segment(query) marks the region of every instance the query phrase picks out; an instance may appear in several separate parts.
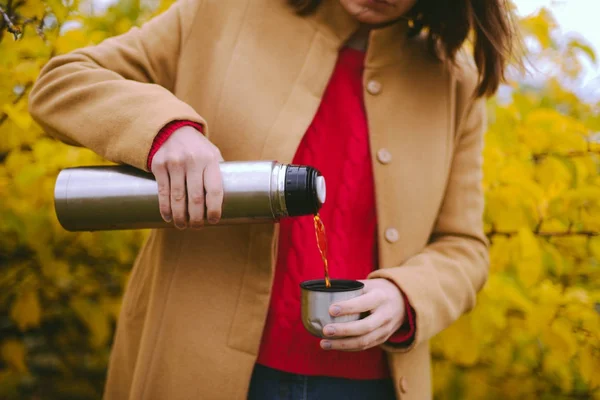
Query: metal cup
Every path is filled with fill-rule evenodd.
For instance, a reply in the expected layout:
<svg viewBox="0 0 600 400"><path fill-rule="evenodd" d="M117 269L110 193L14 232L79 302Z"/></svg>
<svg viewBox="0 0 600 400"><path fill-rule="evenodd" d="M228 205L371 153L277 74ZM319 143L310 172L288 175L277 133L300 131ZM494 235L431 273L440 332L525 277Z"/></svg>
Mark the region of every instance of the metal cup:
<svg viewBox="0 0 600 400"><path fill-rule="evenodd" d="M329 307L334 303L354 298L360 296L363 292L364 284L358 281L352 280L331 280L331 287L327 288L324 280L309 280L301 283L301 316L303 325L309 333L320 338L324 338L323 331L324 326L333 323L339 323L355 321L360 319L361 315L359 314L346 315L334 317L329 314Z"/></svg>

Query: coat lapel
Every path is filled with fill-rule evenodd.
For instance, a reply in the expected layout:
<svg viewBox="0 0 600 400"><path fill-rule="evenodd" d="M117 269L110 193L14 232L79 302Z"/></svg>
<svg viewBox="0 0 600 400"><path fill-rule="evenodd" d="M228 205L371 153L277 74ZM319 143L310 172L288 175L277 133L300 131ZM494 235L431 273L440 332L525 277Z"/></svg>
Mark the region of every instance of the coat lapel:
<svg viewBox="0 0 600 400"><path fill-rule="evenodd" d="M265 159L275 159L284 163L291 163L297 148L318 109L320 102L336 63L339 50L358 27L357 22L343 9L338 0L326 0L319 8L314 16L309 17L309 21L314 25L315 31L303 64L288 98L284 105L278 112L277 117L268 133L261 157Z"/></svg>

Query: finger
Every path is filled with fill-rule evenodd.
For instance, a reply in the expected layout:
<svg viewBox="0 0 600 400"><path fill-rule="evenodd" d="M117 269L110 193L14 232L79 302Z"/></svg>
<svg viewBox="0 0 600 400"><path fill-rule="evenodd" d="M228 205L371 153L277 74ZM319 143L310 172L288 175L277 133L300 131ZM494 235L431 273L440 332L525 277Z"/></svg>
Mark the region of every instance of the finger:
<svg viewBox="0 0 600 400"><path fill-rule="evenodd" d="M159 208L162 218L169 224L172 220L172 216L170 200L170 190L169 175L165 163L161 160L154 159L152 163L152 172L154 175L157 183L158 189Z"/></svg>
<svg viewBox="0 0 600 400"><path fill-rule="evenodd" d="M185 174L184 164L182 160L174 159L168 162L168 170L170 181L170 188L171 190L170 195L171 209L175 226L180 229L186 228L187 224L186 199Z"/></svg>
<svg viewBox="0 0 600 400"><path fill-rule="evenodd" d="M378 329L388 322L390 319L385 318L382 312L376 312L363 319L355 321L342 323L330 324L327 325L322 329L325 336L333 338L341 338L361 336L368 334Z"/></svg>
<svg viewBox="0 0 600 400"><path fill-rule="evenodd" d="M204 188L206 191L206 199L207 217L210 223L213 224L217 223L221 217L222 213L223 194L223 183L219 164L216 160L208 164L204 172Z"/></svg>
<svg viewBox="0 0 600 400"><path fill-rule="evenodd" d="M215 151L216 149L216 156L219 162L224 162L224 160L221 153L219 149L216 148Z"/></svg>
<svg viewBox="0 0 600 400"><path fill-rule="evenodd" d="M387 330L384 326L365 335L342 339L333 340L325 339L320 342L321 348L325 350L357 351L365 350L382 344L388 336Z"/></svg>
<svg viewBox="0 0 600 400"><path fill-rule="evenodd" d="M383 299L381 292L377 290L372 291L351 299L331 305L329 311L332 316L337 316L355 314L370 311L374 309L382 303Z"/></svg>
<svg viewBox="0 0 600 400"><path fill-rule="evenodd" d="M369 293L375 291L380 291L381 289L379 285L378 286L377 281L381 280L381 278L377 279L372 279L358 280L358 282L360 282L364 284L363 293Z"/></svg>
<svg viewBox="0 0 600 400"><path fill-rule="evenodd" d="M198 165L198 163L193 163L188 169L186 176L187 188L187 203L188 201L187 209L189 216L189 223L191 228L200 229L204 224L205 197L204 188L204 169L202 165Z"/></svg>

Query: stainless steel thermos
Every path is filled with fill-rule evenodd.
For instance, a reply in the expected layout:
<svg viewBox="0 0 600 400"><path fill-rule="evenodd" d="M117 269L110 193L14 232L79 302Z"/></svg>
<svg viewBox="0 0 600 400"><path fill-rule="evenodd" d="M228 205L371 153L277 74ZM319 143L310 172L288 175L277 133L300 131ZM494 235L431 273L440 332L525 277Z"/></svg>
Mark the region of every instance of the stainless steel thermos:
<svg viewBox="0 0 600 400"><path fill-rule="evenodd" d="M60 172L55 183L55 210L60 224L68 231L86 231L161 228L173 227L173 223L166 223L160 215L157 184L153 175L128 166L91 166L65 169ZM324 177L314 168L307 166L284 164L273 161L243 161L239 162L224 162L220 164L224 191L221 224L278 222L280 218L314 214L318 212L325 200L326 190Z"/></svg>

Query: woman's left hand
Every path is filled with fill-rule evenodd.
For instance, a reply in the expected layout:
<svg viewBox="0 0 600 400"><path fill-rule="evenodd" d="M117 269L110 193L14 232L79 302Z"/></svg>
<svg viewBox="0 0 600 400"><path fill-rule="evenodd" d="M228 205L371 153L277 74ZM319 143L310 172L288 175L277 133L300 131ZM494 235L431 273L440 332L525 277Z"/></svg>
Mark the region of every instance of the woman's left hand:
<svg viewBox="0 0 600 400"><path fill-rule="evenodd" d="M323 329L324 335L329 338L321 341L321 348L327 350L360 351L382 344L399 329L404 321L406 312L403 297L398 287L386 279L371 279L362 281L364 285L364 293L358 297L331 305L329 311L332 316L337 316L367 312L371 314L363 319L351 322L328 324Z"/></svg>

